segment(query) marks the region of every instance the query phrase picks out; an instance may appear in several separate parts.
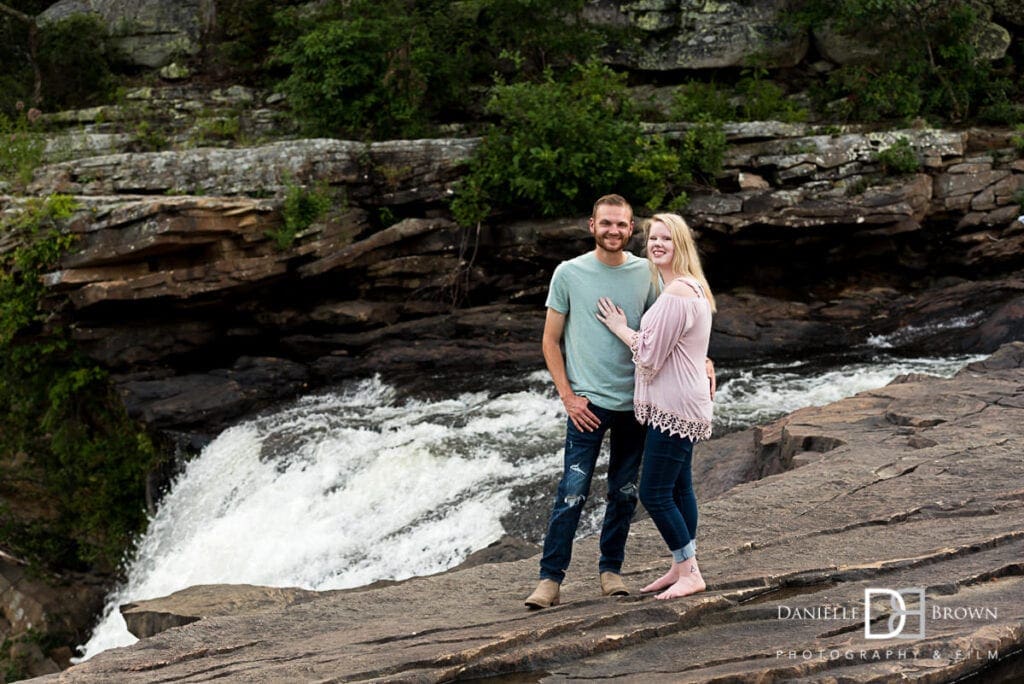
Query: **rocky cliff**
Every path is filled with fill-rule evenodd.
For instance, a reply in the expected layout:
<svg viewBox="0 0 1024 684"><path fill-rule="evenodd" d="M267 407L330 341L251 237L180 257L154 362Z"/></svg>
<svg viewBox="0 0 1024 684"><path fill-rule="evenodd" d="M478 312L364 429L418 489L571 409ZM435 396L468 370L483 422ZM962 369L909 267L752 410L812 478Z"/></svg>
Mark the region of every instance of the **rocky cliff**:
<svg viewBox="0 0 1024 684"><path fill-rule="evenodd" d="M482 565L384 587L323 593L254 587L194 587L169 597L122 608L130 625L145 639L131 647L110 651L38 682L177 681L447 681L501 675L544 681L596 678L671 682L875 681L912 677L944 682L974 674L988 681L1012 681L1022 673L1024 574L1024 438L1019 429L1024 402L1024 343L1013 343L948 380L917 375L824 407L800 410L772 424L699 445L701 513L701 563L709 591L664 603L648 595L600 599L592 563L597 554L595 539L579 541L560 607L529 613L521 603L534 582L536 559ZM659 576L669 560L654 526L646 519L635 525L627 549L626 580L634 589ZM768 467L783 471L715 494L741 471ZM890 616L889 591L905 592L906 622Z"/></svg>
<svg viewBox="0 0 1024 684"><path fill-rule="evenodd" d="M474 366L536 367L546 283L556 263L590 248L584 218L457 227L448 217L445 203L476 144L474 138L364 143L335 140L288 140L250 148L204 148L91 156L41 167L29 187L32 194L70 193L83 206L71 226L79 241L46 280L54 309L73 325L74 337L88 354L113 372L132 414L159 429L205 434L267 402L356 375L378 372L445 371ZM827 133L808 125L731 124L730 147L717 189L696 194L686 213L697 232L712 284L722 294L712 342L712 355L724 361L848 349L874 336L889 335L895 348L936 353L988 351L1021 335L1024 224L1017 220L1024 186L1024 165L1007 132L988 130L834 131ZM282 225L281 196L294 184L320 188L334 198L330 212L282 249L270 235ZM885 175L877 153L907 139L921 166L917 174ZM0 204L13 211L21 200L7 196ZM673 126L659 125L658 132L671 135Z"/></svg>

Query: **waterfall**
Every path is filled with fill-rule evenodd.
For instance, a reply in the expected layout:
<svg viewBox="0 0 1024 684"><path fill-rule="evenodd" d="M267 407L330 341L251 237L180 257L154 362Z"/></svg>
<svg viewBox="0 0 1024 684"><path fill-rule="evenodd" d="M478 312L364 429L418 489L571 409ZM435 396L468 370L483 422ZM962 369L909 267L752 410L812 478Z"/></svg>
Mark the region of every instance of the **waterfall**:
<svg viewBox="0 0 1024 684"><path fill-rule="evenodd" d="M441 572L462 562L467 555L497 540L504 534L501 518L511 511L514 486L533 483L551 491L560 471L565 416L545 371L487 385L504 389L462 393L439 399L400 398L395 388L376 378L353 383L339 390L304 397L272 413L251 419L223 431L175 480L141 539L127 568L127 580L107 598L105 611L83 651L84 660L106 649L135 642L117 608L120 604L161 597L195 584L239 583L324 590L361 586L380 579L398 579ZM949 376L973 358L908 359L880 356L824 368L798 363L720 369L720 386L716 401L716 429L734 429L769 420L804 406L819 405L886 384L899 374L917 371ZM595 505L584 518L579 534L591 533L599 523L600 507Z"/></svg>

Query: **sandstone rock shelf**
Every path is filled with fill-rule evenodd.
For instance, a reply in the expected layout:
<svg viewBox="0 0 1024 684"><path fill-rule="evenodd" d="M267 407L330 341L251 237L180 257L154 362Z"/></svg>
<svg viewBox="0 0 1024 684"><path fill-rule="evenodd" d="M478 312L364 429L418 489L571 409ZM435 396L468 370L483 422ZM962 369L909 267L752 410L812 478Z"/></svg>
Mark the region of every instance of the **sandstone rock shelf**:
<svg viewBox="0 0 1024 684"><path fill-rule="evenodd" d="M947 380L915 375L824 407L802 409L774 423L702 445L696 458L755 460L773 452L791 469L729 490L701 504L700 559L709 587L707 593L663 603L650 596L598 597L595 539L578 542L560 607L529 613L521 603L535 581L536 558L474 567L377 588L317 594L232 586L196 588L128 608L140 622L146 615L169 614L196 621L155 634L132 647L109 651L61 673L33 681L87 682L224 681L448 681L519 673L517 681L614 680L655 682L876 681L910 677L932 682L950 681L991 667L1012 668L1024 645L1024 438L1019 428L1024 404L1024 343L1017 342ZM911 639L866 639L864 594L866 589L925 589L923 636ZM667 565L666 552L654 527L646 519L635 524L627 551L626 580L634 588L654 579ZM885 601L871 602L874 634L887 630Z"/></svg>

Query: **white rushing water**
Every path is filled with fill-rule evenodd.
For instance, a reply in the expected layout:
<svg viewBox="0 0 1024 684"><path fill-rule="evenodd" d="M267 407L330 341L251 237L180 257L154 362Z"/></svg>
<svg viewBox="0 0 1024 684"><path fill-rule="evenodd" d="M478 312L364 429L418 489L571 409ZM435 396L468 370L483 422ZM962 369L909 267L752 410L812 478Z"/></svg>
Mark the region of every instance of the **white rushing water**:
<svg viewBox="0 0 1024 684"><path fill-rule="evenodd" d="M377 380L361 381L339 392L306 397L275 413L244 422L225 431L190 462L164 498L127 567L127 581L108 597L105 612L82 653L85 659L109 648L135 643L117 609L120 604L159 597L196 584L243 583L325 590L361 586L380 579L399 579L444 571L503 536L501 517L510 512L512 487L560 474L564 416L545 372L536 372L518 383L522 391L463 393L441 400L397 400L395 390ZM943 359L876 359L817 371L797 364L763 366L724 374L716 401L716 423L732 429L766 421L804 406L824 404L887 383L902 373L921 372L950 376L974 357ZM594 509L580 531L592 531L599 522Z"/></svg>

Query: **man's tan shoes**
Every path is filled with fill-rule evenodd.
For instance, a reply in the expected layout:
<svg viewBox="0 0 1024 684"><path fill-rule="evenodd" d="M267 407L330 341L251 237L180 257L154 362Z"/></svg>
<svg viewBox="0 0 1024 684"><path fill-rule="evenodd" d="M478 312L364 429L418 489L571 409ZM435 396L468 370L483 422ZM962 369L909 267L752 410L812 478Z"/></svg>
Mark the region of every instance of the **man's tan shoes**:
<svg viewBox="0 0 1024 684"><path fill-rule="evenodd" d="M542 579L535 590L525 601L525 605L531 609L541 609L559 605L560 584L550 579ZM629 592L620 575L612 572L601 572L600 577L601 588L603 596L628 596Z"/></svg>
<svg viewBox="0 0 1024 684"><path fill-rule="evenodd" d="M525 605L531 609L541 609L553 606L558 605L559 601L559 591L560 587L559 583L549 579L542 579L535 590L525 601Z"/></svg>
<svg viewBox="0 0 1024 684"><path fill-rule="evenodd" d="M628 596L629 592L620 575L612 572L602 572L600 575L600 580L603 596Z"/></svg>

